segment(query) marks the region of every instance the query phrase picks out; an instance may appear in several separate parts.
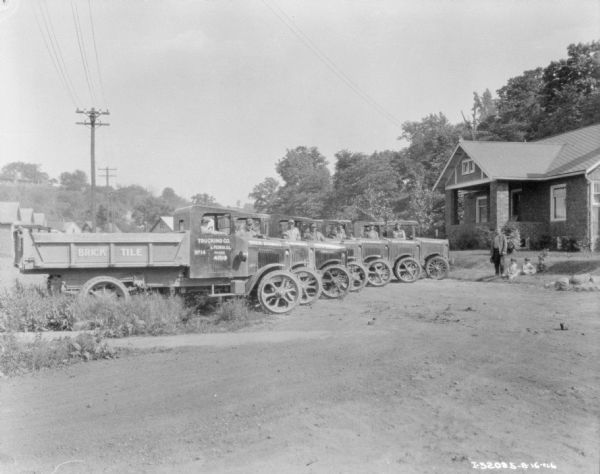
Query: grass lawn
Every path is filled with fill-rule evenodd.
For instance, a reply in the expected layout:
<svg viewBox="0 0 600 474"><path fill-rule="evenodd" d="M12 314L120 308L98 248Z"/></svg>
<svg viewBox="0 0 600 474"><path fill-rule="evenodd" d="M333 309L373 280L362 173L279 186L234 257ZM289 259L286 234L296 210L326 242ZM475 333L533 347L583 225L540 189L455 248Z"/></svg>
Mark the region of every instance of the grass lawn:
<svg viewBox="0 0 600 474"><path fill-rule="evenodd" d="M544 284L554 281L561 276L570 276L576 274L589 273L593 275L600 275L600 253L584 252L570 252L550 251L545 259L546 271L532 276L520 276L514 281L519 283ZM488 250L470 250L466 251L450 251L450 258L451 267L450 274L451 278L462 280L479 281L488 279L494 275L494 267L489 261L490 255ZM515 258L520 268L526 258L530 258L533 264L537 266L539 251L524 251L516 251L511 255L507 257L507 265L511 258Z"/></svg>

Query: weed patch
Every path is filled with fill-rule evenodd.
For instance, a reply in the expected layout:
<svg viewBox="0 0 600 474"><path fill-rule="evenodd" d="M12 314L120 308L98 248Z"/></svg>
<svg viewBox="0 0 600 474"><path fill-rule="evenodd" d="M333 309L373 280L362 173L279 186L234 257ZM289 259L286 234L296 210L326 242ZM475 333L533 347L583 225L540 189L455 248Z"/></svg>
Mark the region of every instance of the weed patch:
<svg viewBox="0 0 600 474"><path fill-rule="evenodd" d="M18 375L43 369L68 365L76 362L93 360L114 358L117 354L98 335L86 334L80 334L74 338L66 337L50 340L44 340L38 332L33 342L23 342L18 340L13 333L0 335L0 373L7 375Z"/></svg>

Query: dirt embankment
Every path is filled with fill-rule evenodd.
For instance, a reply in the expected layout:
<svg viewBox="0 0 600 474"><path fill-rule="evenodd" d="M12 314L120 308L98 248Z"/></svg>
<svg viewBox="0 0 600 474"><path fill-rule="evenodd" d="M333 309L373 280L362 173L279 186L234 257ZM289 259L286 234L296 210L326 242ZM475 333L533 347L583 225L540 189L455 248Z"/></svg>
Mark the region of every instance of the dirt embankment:
<svg viewBox="0 0 600 474"><path fill-rule="evenodd" d="M300 309L238 334L126 340L117 343L142 347L159 342L170 348L136 353L117 360L82 364L58 371L0 381L0 472L26 472L69 472L357 472L471 473L471 461L522 462L553 462L564 474L598 472L600 318L598 293L564 293L521 285L425 280L411 285L392 284L380 289L368 288L341 301L319 301L314 307ZM569 330L558 330L561 321Z"/></svg>

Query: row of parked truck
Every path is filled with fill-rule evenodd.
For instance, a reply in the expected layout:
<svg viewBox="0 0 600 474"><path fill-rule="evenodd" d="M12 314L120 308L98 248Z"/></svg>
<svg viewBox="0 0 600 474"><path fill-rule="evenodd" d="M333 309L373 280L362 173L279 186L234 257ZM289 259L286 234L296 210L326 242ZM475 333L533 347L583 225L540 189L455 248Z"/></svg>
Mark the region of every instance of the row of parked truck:
<svg viewBox="0 0 600 474"><path fill-rule="evenodd" d="M212 297L244 296L254 299L269 313L285 313L299 304L311 304L320 297L338 298L368 286L384 286L394 278L409 283L418 280L424 271L429 278L439 279L447 277L449 249L447 240L418 238L415 234L416 222L370 223L339 220L321 220L293 217L296 226L316 224L324 235L329 235L332 227L342 226L346 237L306 241L281 239L281 232L290 217L246 213L236 210L193 205L174 212L175 231L167 233L74 234L33 233L21 228L15 232L15 264L22 273L47 274L49 292L77 292L83 295L106 293L127 298L132 292L153 290L168 293L201 292ZM350 237L369 225L376 227L380 235L390 236L376 238ZM406 228L408 238L393 238L387 228L394 223ZM251 218L254 230L250 236L235 232ZM213 224L207 229L207 220Z"/></svg>

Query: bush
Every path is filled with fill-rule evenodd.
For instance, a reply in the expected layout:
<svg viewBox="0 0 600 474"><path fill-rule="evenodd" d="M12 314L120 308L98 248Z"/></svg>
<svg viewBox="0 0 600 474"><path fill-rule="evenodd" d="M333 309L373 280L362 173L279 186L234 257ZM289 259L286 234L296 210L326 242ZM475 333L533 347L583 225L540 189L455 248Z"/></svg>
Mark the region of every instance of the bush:
<svg viewBox="0 0 600 474"><path fill-rule="evenodd" d="M533 250L556 249L556 239L551 236L547 235L542 235L538 240L530 242L531 249Z"/></svg>
<svg viewBox="0 0 600 474"><path fill-rule="evenodd" d="M246 299L233 298L224 301L219 304L216 309L217 323L221 321L230 322L246 322L249 318L250 313Z"/></svg>
<svg viewBox="0 0 600 474"><path fill-rule="evenodd" d="M517 249L521 248L521 242L520 231L518 223L513 221L509 221L501 228L502 232L506 235L507 239L508 248ZM512 250L508 252L512 254Z"/></svg>
<svg viewBox="0 0 600 474"><path fill-rule="evenodd" d="M74 322L74 316L72 310L72 297L65 295L50 296L41 286L25 286L17 281L13 288L0 290L0 331L16 331L33 332L51 330L71 330Z"/></svg>
<svg viewBox="0 0 600 474"><path fill-rule="evenodd" d="M474 230L464 232L454 241L452 246L453 250L464 250L485 249L490 247L491 238L493 233L488 229L479 227Z"/></svg>
<svg viewBox="0 0 600 474"><path fill-rule="evenodd" d="M136 335L159 335L176 333L178 328L191 318L191 310L185 307L183 299L179 297L167 297L154 293L135 295L126 300L119 299L108 296L98 296L76 300L73 305L73 312L76 319L82 323L81 328L86 329L100 328L106 337L124 337Z"/></svg>

